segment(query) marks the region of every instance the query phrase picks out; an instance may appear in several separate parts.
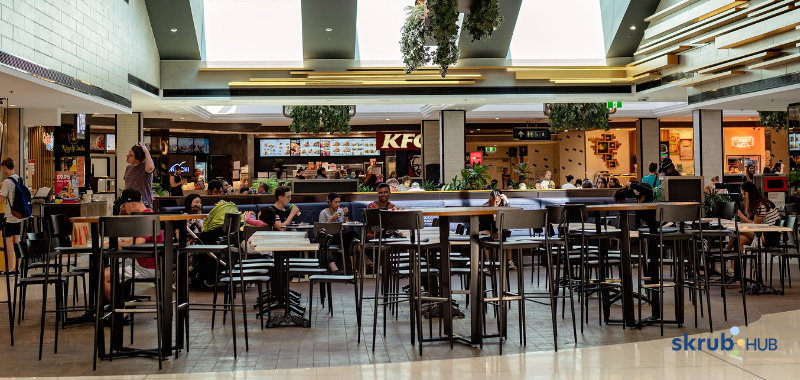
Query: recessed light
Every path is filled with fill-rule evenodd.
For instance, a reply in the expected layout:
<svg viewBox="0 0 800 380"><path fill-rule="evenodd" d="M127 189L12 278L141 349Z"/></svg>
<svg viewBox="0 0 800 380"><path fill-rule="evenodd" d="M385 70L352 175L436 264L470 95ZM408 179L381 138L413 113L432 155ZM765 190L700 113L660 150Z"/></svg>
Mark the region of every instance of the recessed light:
<svg viewBox="0 0 800 380"><path fill-rule="evenodd" d="M334 29L330 28L327 28L325 30L328 32L330 32Z"/></svg>
<svg viewBox="0 0 800 380"><path fill-rule="evenodd" d="M8 105L11 107L15 107L17 105L12 104Z"/></svg>
<svg viewBox="0 0 800 380"><path fill-rule="evenodd" d="M477 131L480 131L482 129L477 129Z"/></svg>
<svg viewBox="0 0 800 380"><path fill-rule="evenodd" d="M501 118L497 117L496 116L495 120L499 120Z"/></svg>
<svg viewBox="0 0 800 380"><path fill-rule="evenodd" d="M174 33L178 31L178 29L176 28L171 28L170 31Z"/></svg>
<svg viewBox="0 0 800 380"><path fill-rule="evenodd" d="M636 25L632 26L631 25L630 30L636 30L636 26L634 26Z"/></svg>
<svg viewBox="0 0 800 380"><path fill-rule="evenodd" d="M487 99L484 98L479 99L482 100L482 101Z"/></svg>
<svg viewBox="0 0 800 380"><path fill-rule="evenodd" d="M186 118L182 117L179 119L183 120Z"/></svg>
<svg viewBox="0 0 800 380"><path fill-rule="evenodd" d="M387 118L384 120L388 121L392 119Z"/></svg>
<svg viewBox="0 0 800 380"><path fill-rule="evenodd" d="M615 129L618 131L621 129L619 128Z"/></svg>

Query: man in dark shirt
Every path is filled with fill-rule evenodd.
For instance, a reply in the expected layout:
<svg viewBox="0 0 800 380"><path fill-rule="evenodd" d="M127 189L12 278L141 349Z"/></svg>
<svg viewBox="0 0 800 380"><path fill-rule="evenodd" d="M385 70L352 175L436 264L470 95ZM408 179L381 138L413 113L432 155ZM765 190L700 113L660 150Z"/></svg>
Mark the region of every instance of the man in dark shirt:
<svg viewBox="0 0 800 380"><path fill-rule="evenodd" d="M281 228L285 230L286 226L292 223L294 217L300 214L299 208L295 205L291 204L291 189L287 186L278 186L275 191L276 201L273 206L276 216L276 221L280 221Z"/></svg>

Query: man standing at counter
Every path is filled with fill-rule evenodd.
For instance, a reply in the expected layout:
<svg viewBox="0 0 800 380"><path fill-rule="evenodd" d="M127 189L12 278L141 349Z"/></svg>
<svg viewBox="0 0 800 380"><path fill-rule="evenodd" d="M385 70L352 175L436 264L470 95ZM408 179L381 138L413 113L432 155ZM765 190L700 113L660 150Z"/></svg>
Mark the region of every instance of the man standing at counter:
<svg viewBox="0 0 800 380"><path fill-rule="evenodd" d="M126 157L127 165L124 176L125 184L125 189L133 188L139 191L142 195L142 202L147 208L151 208L153 204L153 172L155 168L154 164L149 152L143 143L139 141L139 145L132 146Z"/></svg>
<svg viewBox="0 0 800 380"><path fill-rule="evenodd" d="M300 214L299 208L295 205L291 204L291 189L287 186L279 186L275 191L276 202L273 206L276 216L276 221L280 221L281 228L284 229L292 223L294 217Z"/></svg>

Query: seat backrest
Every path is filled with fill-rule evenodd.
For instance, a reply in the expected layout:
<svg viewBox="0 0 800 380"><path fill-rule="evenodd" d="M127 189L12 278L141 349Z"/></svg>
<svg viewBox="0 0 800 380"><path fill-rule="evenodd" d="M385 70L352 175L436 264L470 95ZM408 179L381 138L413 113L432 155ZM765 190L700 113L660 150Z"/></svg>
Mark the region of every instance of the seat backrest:
<svg viewBox="0 0 800 380"><path fill-rule="evenodd" d="M565 220L568 223L586 223L589 217L587 208L585 204L581 203L569 203L564 205L563 211Z"/></svg>
<svg viewBox="0 0 800 380"><path fill-rule="evenodd" d="M318 258L320 267L328 269L329 267L329 259L328 254L332 240L332 236L324 232L323 228L322 233L318 234L319 252Z"/></svg>
<svg viewBox="0 0 800 380"><path fill-rule="evenodd" d="M314 224L314 234L317 234L321 227L326 233L331 235L335 235L340 233L342 229L341 223L319 223L319 222Z"/></svg>
<svg viewBox="0 0 800 380"><path fill-rule="evenodd" d="M424 228L424 219L423 212L419 210L410 210L398 211L380 210L380 224L381 230L410 230L414 231Z"/></svg>
<svg viewBox="0 0 800 380"><path fill-rule="evenodd" d="M678 224L678 223L699 221L701 217L701 205L699 204L680 205L674 204L658 204L656 210L656 221L661 223L672 222Z"/></svg>
<svg viewBox="0 0 800 380"><path fill-rule="evenodd" d="M28 238L25 242L27 250L29 257L37 259L37 260L42 259L50 252L50 247L48 239L32 239Z"/></svg>
<svg viewBox="0 0 800 380"><path fill-rule="evenodd" d="M546 222L547 212L546 210L533 210L509 209L507 210L498 210L496 214L497 215L495 223L499 230L520 229L530 229L543 228Z"/></svg>
<svg viewBox="0 0 800 380"><path fill-rule="evenodd" d="M797 208L795 204L786 204L784 207L784 211L788 214L797 214Z"/></svg>
<svg viewBox="0 0 800 380"><path fill-rule="evenodd" d="M364 223L367 228L374 227L380 227L380 209L365 209L364 214Z"/></svg>
<svg viewBox="0 0 800 380"><path fill-rule="evenodd" d="M65 214L54 214L50 216L50 223L51 233L53 237L63 236L64 235L70 235L72 231L71 232L70 224Z"/></svg>
<svg viewBox="0 0 800 380"><path fill-rule="evenodd" d="M720 219L727 219L731 220L735 218L737 214L737 207L736 202L726 201L720 201L715 203L712 211L713 217Z"/></svg>
<svg viewBox="0 0 800 380"><path fill-rule="evenodd" d="M264 231L273 231L273 226L267 225L265 226L258 227L254 226L245 226L243 230L243 240L248 241L252 236L255 232Z"/></svg>
<svg viewBox="0 0 800 380"><path fill-rule="evenodd" d="M159 234L160 224L160 220L158 215L132 215L130 216L122 216L100 217L99 224L101 237L109 237L113 238L126 237L155 237Z"/></svg>
<svg viewBox="0 0 800 380"><path fill-rule="evenodd" d="M27 239L46 239L46 233L44 232L29 232L25 235L27 235Z"/></svg>

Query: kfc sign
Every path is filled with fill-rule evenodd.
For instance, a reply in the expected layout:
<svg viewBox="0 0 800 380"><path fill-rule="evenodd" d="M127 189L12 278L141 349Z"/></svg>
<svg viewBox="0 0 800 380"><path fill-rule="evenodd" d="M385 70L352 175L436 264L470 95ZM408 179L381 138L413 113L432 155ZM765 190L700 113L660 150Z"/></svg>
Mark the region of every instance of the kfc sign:
<svg viewBox="0 0 800 380"><path fill-rule="evenodd" d="M754 138L751 136L744 136L742 137L733 137L732 140L732 146L736 148L749 148L754 146Z"/></svg>
<svg viewBox="0 0 800 380"><path fill-rule="evenodd" d="M422 137L421 133L392 133L376 132L376 139L378 150L420 150L422 146Z"/></svg>

